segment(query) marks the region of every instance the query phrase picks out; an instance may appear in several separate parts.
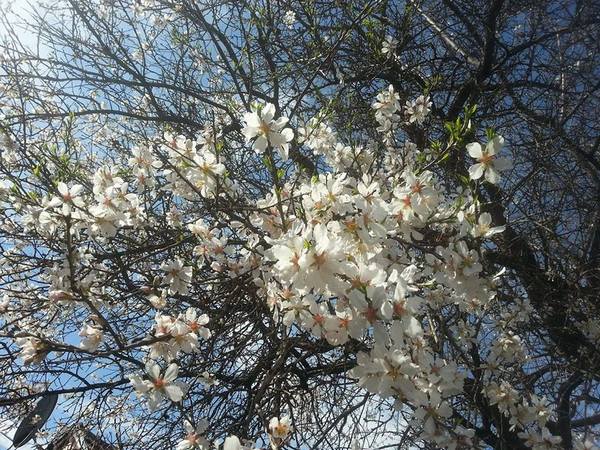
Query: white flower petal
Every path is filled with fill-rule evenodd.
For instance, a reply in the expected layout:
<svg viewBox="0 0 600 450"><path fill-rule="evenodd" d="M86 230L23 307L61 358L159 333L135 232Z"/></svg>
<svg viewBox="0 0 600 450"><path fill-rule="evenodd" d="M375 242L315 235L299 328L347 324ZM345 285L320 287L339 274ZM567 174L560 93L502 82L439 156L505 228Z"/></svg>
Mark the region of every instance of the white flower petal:
<svg viewBox="0 0 600 450"><path fill-rule="evenodd" d="M242 448L240 440L235 436L230 436L225 439L225 441L223 445L223 450L241 450Z"/></svg>
<svg viewBox="0 0 600 450"><path fill-rule="evenodd" d="M486 146L486 152L491 155L494 155L500 152L504 144L504 139L503 137L498 135L493 138Z"/></svg>
<svg viewBox="0 0 600 450"><path fill-rule="evenodd" d="M260 128L261 122L260 117L254 112L249 112L245 113L243 118L246 123L248 127L256 128Z"/></svg>
<svg viewBox="0 0 600 450"><path fill-rule="evenodd" d="M483 174L484 170L484 165L480 163L478 163L469 167L469 175L472 180L476 180L481 178Z"/></svg>
<svg viewBox="0 0 600 450"><path fill-rule="evenodd" d="M184 393L182 389L179 386L175 385L167 385L164 389L167 396L170 400L174 402L178 402L182 400Z"/></svg>
<svg viewBox="0 0 600 450"><path fill-rule="evenodd" d="M292 129L290 128L286 128L281 131L281 134L285 142L289 142L293 139L294 135L294 133Z"/></svg>
<svg viewBox="0 0 600 450"><path fill-rule="evenodd" d="M275 107L272 103L267 103L264 107L261 113L262 119L263 121L268 123L271 122L275 114Z"/></svg>
<svg viewBox="0 0 600 450"><path fill-rule="evenodd" d="M500 176L499 178L499 173L493 168L495 167L488 167L488 168L485 172L485 179L490 183L494 184L498 183Z"/></svg>
<svg viewBox="0 0 600 450"><path fill-rule="evenodd" d="M256 140L253 147L256 152L260 154L264 153L267 147L268 142L266 138L265 137L261 135Z"/></svg>
<svg viewBox="0 0 600 450"><path fill-rule="evenodd" d="M467 152L468 152L471 157L477 159L481 157L482 155L482 148L480 144L478 143L471 143L466 145Z"/></svg>
<svg viewBox="0 0 600 450"><path fill-rule="evenodd" d="M146 372L155 380L159 378L160 376L160 368L157 363L156 365L154 362L148 362L145 367Z"/></svg>
<svg viewBox="0 0 600 450"><path fill-rule="evenodd" d="M270 132L269 135L269 141L271 145L275 148L279 147L280 146L285 143L285 141L281 134L278 132Z"/></svg>
<svg viewBox="0 0 600 450"><path fill-rule="evenodd" d="M178 372L179 367L175 363L171 363L168 367L165 372L164 379L167 382L171 382L173 381L177 378Z"/></svg>
<svg viewBox="0 0 600 450"><path fill-rule="evenodd" d="M284 144L280 146L279 145L278 150L279 154L283 161L284 160L288 160L289 158L289 146L288 144Z"/></svg>

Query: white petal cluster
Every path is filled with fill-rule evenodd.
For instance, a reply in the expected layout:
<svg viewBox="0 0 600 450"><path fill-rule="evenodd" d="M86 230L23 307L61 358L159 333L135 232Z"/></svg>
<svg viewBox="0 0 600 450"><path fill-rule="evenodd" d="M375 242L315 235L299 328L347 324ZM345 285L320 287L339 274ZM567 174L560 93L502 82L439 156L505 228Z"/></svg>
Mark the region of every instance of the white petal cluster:
<svg viewBox="0 0 600 450"><path fill-rule="evenodd" d="M558 436L553 436L547 428L543 428L541 432L534 431L530 430L519 433L519 437L524 440L525 444L533 450L557 450L562 448L561 443L562 439Z"/></svg>
<svg viewBox="0 0 600 450"><path fill-rule="evenodd" d="M488 360L491 364L498 364L499 361L510 363L517 361L522 362L526 359L526 354L520 337L509 332L495 340L491 348Z"/></svg>
<svg viewBox="0 0 600 450"><path fill-rule="evenodd" d="M178 443L176 450L209 450L211 447L211 442L203 436L209 425L206 420L202 420L195 428L188 420L184 424L187 433L185 438Z"/></svg>
<svg viewBox="0 0 600 450"><path fill-rule="evenodd" d="M41 363L47 356L49 352L47 344L42 340L35 337L20 337L16 339L16 344L21 348L20 355L24 365L37 364Z"/></svg>
<svg viewBox="0 0 600 450"><path fill-rule="evenodd" d="M104 337L104 333L102 328L100 325L93 323L95 324L85 324L79 333L79 335L82 339L80 345L82 349L92 352L96 351L102 342Z"/></svg>
<svg viewBox="0 0 600 450"><path fill-rule="evenodd" d="M364 176L357 181L346 173L335 172L313 178L294 200L286 203L288 230L282 233L282 224L272 219L270 249L265 253L272 262L263 272L271 310L289 327L298 327L334 345L342 345L352 339L361 341L369 336L373 338L371 350L357 353L357 367L350 371L350 376L372 393L415 405L426 419L424 434L429 437L442 435L443 421L450 417L448 399L462 392L464 373L455 362L435 358L424 337L433 332L423 320L427 296L439 292L466 311L479 310L494 298L487 281L481 275L483 270L477 250L468 246L464 239L435 247L417 265L409 249L423 240L426 224L447 219L454 214L434 175L426 171L417 173L407 170L390 182ZM262 220L266 222L267 212L256 213ZM425 288L431 281L440 287L433 289ZM433 410L439 411L437 416L427 413ZM297 215L289 214L291 206Z"/></svg>
<svg viewBox="0 0 600 450"><path fill-rule="evenodd" d="M285 416L281 417L272 417L269 422L268 426L268 430L272 448L281 448L286 440L289 436L292 430L291 421L289 417Z"/></svg>
<svg viewBox="0 0 600 450"><path fill-rule="evenodd" d="M296 15L294 11L292 10L288 10L285 14L283 20L283 21L287 28L292 29L296 21Z"/></svg>
<svg viewBox="0 0 600 450"><path fill-rule="evenodd" d="M176 381L179 368L175 363L170 364L162 374L159 364L148 362L145 367L145 377L138 375L129 375L130 382L139 397L143 397L147 402L148 406L151 411L157 409L164 400L169 400L173 402L178 402L182 400L187 388L184 384Z"/></svg>
<svg viewBox="0 0 600 450"><path fill-rule="evenodd" d="M80 196L83 190L83 186L78 184L68 187L65 183L61 182L56 186L60 195L51 199L49 206L55 207L59 207L63 216L70 216L73 208L82 208L84 204L83 200Z"/></svg>
<svg viewBox="0 0 600 450"><path fill-rule="evenodd" d="M229 186L223 177L226 171L224 164L220 161L217 153L216 144L219 138L218 134L211 128L205 129L201 138L195 141L182 136L175 136L166 132L161 149L167 156L162 173L166 178L168 183L166 187L180 196L188 200L193 200L199 198L213 198L219 194L218 189L228 190Z"/></svg>
<svg viewBox="0 0 600 450"><path fill-rule="evenodd" d="M420 125L423 123L431 110L432 103L429 96L420 95L417 99L411 101L407 101L406 105L405 113L408 117L409 124L415 122Z"/></svg>
<svg viewBox="0 0 600 450"><path fill-rule="evenodd" d="M480 237L488 238L496 234L501 233L505 230L505 226L501 226L495 227L491 226L492 222L492 218L490 214L486 212L480 215L477 223L472 228L471 232L473 236L477 238Z"/></svg>
<svg viewBox="0 0 600 450"><path fill-rule="evenodd" d="M199 347L199 338L208 339L211 335L210 330L204 326L208 324L210 318L205 314L199 314L195 308L189 308L185 314L181 314L177 317L157 313L155 317L155 322L154 337L158 338L156 342L150 345L150 358L155 359L162 358L166 361L171 361L175 359L181 351L188 354L198 351Z"/></svg>
<svg viewBox="0 0 600 450"><path fill-rule="evenodd" d="M245 114L244 118L245 125L242 131L248 143L254 139L253 148L256 153L260 154L264 153L268 146L278 151L283 160L288 160L288 155L290 142L293 138L294 134L291 128L284 128L288 121L287 117L280 117L275 120L275 106L270 103L262 105L257 105L253 107L252 111Z"/></svg>
<svg viewBox="0 0 600 450"><path fill-rule="evenodd" d="M327 155L334 149L337 144L337 136L330 126L323 120L317 117L314 117L307 122L305 126L299 128L298 133L298 142L303 143L316 155Z"/></svg>
<svg viewBox="0 0 600 450"><path fill-rule="evenodd" d="M192 266L184 266L184 262L178 257L173 260L165 262L161 265L161 269L166 273L165 278L165 282L169 284L169 293L174 294L178 293L185 295L189 293L189 287L192 277Z"/></svg>
<svg viewBox="0 0 600 450"><path fill-rule="evenodd" d="M390 84L387 90L382 91L377 95L376 100L371 107L375 110L375 117L380 126L377 130L383 133L387 132L391 129L393 122L398 120L397 112L401 110L399 99L399 94L395 91L394 86Z"/></svg>
<svg viewBox="0 0 600 450"><path fill-rule="evenodd" d="M306 121L298 134L299 151L309 153L317 169L312 177L286 161L294 135L286 117L277 118L274 104L256 105L243 116L243 134L258 155L267 154L265 171L236 181L229 171L250 159L260 167L261 157L238 151L245 145L228 141L222 123L206 127L198 139L166 133L161 139L137 145L122 165L97 164L87 181L57 181L49 191L14 209L20 220L11 225L48 241L62 239L34 288L43 292L29 303L52 318L73 315L80 338L78 354L112 354L133 350L129 362L146 361L145 373L128 375L133 389L153 410L183 400L187 387L177 378L192 378L205 389L218 389L224 382L209 363L194 374L186 370L185 362L218 351L215 328L206 312L221 286L232 286L266 303L251 306L274 317L262 317L282 340L299 338L347 356L349 379L368 392L413 413L412 426L426 443L445 448L477 448L476 432L455 420L456 410L467 394L465 379L473 376L461 357L453 359L451 351L469 356L475 343L481 344L481 379L486 382L477 391L532 448L554 448L560 441L549 433L553 413L548 401L502 377L506 369L523 367L531 358L525 334L515 331L515 325L529 322L533 313L528 298L502 302L495 293L503 274L483 257L506 227L492 209L478 200L476 183L452 184L431 161L424 162L417 145L406 140L399 127L425 124L432 103L424 94L402 106L398 92L390 85L372 105L387 156L383 158L379 138L364 142L344 142L320 114ZM486 145L468 144L467 151L478 162L469 168L470 177L496 183L508 164L497 156L504 140L497 136ZM24 364L41 363L55 350L33 323L20 323L23 333L15 341ZM286 416L272 418L264 428L276 449L295 439L301 425ZM206 423L190 419L177 450L210 448ZM136 340L119 342L118 334L104 318L124 313L148 322L135 325ZM0 301L0 313L8 316L20 307L18 298ZM253 447L230 435L224 448L239 450ZM590 336L600 336L598 323L587 321L581 325ZM165 242L153 242L155 230L164 231ZM396 43L390 38L385 53L393 54ZM238 183L254 183L260 188L240 189ZM10 252L24 251L24 243L11 247ZM2 197L11 200L10 188L3 190ZM126 288L126 310L120 303ZM122 278L123 286L114 286L113 280ZM132 267L121 266L131 256ZM281 158L270 158L274 150Z"/></svg>
<svg viewBox="0 0 600 450"><path fill-rule="evenodd" d="M484 176L485 180L493 184L498 184L500 177L500 172L511 168L512 164L510 159L497 156L504 144L504 138L501 136L496 136L483 147L479 142L471 143L467 145L467 150L470 156L476 160L477 162L469 167L469 175L472 180L477 180Z"/></svg>
<svg viewBox="0 0 600 450"><path fill-rule="evenodd" d="M138 187L138 193L143 191L146 188L151 188L155 186L155 181L157 173L157 170L161 168L163 164L150 149L144 146L141 146L132 148L132 156L129 160L129 164L132 168Z"/></svg>

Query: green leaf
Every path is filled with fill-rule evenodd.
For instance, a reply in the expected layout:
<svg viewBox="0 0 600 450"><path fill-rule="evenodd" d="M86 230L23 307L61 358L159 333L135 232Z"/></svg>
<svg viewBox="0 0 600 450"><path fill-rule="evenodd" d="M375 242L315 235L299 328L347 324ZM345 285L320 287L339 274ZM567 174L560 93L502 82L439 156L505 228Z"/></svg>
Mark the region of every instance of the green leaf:
<svg viewBox="0 0 600 450"><path fill-rule="evenodd" d="M463 185L468 186L470 183L470 179L469 177L464 175L458 174L457 176L462 183Z"/></svg>
<svg viewBox="0 0 600 450"><path fill-rule="evenodd" d="M262 160L264 164L268 169L272 169L272 165L271 161L269 157L265 155L266 156L263 156Z"/></svg>
<svg viewBox="0 0 600 450"><path fill-rule="evenodd" d="M489 141L493 139L496 135L496 134L495 130L491 128L487 128L486 131L486 136L488 140Z"/></svg>

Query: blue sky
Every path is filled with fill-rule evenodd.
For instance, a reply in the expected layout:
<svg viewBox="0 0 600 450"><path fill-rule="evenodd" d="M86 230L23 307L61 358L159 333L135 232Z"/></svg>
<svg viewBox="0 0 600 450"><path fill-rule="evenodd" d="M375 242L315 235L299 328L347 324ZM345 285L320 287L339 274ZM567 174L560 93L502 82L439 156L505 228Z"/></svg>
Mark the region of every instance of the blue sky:
<svg viewBox="0 0 600 450"><path fill-rule="evenodd" d="M30 4L35 4L37 0L0 0L0 7L4 7L7 5L12 5L11 9L15 14L20 15L23 19L30 15L28 13L31 9ZM36 36L32 33L24 33L19 36L21 40L25 45L32 46L37 43ZM0 29L0 37L4 30Z"/></svg>

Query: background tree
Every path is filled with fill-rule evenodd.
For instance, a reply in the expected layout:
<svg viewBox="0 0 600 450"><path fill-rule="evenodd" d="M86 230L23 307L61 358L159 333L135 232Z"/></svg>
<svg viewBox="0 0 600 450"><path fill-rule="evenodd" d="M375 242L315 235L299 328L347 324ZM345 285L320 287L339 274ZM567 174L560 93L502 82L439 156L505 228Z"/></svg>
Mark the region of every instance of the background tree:
<svg viewBox="0 0 600 450"><path fill-rule="evenodd" d="M64 400L65 409L124 448L174 448L182 437L182 417L207 418L210 438L231 435L257 439L273 417L292 412L295 436L286 445L347 449L356 438L361 446L415 446L420 428L410 425L413 408L392 409L393 399L371 395L356 386L346 372L356 365L356 352L370 347L370 341L351 340L339 348L306 332L282 341L282 319L269 310L268 293L253 284L254 273L211 281L213 266L198 264L190 294L177 292L163 301L164 279L155 278L157 266L193 251L197 237L181 223L202 218L209 224L237 221L252 231L262 228L251 220L258 200L285 192L283 183L326 172L329 165L310 138L331 126L339 141L354 147L367 141L377 167L400 154L404 169L413 142L421 151L417 164L434 172L442 187L472 190L476 217L489 212L493 225L505 225L505 232L494 235L481 253L482 267L491 275L506 267L496 299L480 316L450 305L428 311L426 333L439 356L459 363L467 375L463 395L453 401L450 424L472 429L481 445L507 450L532 446L513 423L487 389L505 380L530 402L532 394L545 398L555 411L546 427L567 449L598 438L598 285L600 275L598 85L599 7L592 1L509 2L503 1L308 1L94 2L73 0L38 6L22 20L6 14L2 22L7 30L0 67L2 98L2 191L10 206L3 206L3 283L9 315L2 324L2 405L16 415L40 395L37 384L50 383L50 389L73 395ZM244 199L228 194L228 180L216 188L228 195L183 201L167 189L139 199L149 219L139 234L133 220L108 240L88 244L90 263L64 275L60 268L81 264L68 222L47 236L40 236L12 217L35 207L37 220L44 221L44 195L64 197L58 182L100 189L89 177L103 166L123 167L123 161L140 156L144 143L153 142L160 156L153 169L158 173L174 163L155 138L165 132L203 139L213 146ZM165 300L173 316L192 305L208 315L211 334L197 353L180 360L180 374L191 387L184 403L147 417L144 408L131 402L130 368L143 366L145 346L161 341L156 332L149 334L157 307ZM14 339L46 310L52 277L76 276L92 286L76 308L44 319L39 328L63 337L43 349L65 352L36 366L22 366ZM251 151L243 136L243 114L257 102L274 104L276 117L287 116L295 133L286 162L269 148L264 158ZM502 134L515 165L500 184L469 181L467 143L483 140ZM375 129L383 126L372 109L373 98L391 84L403 109L398 116L415 120L395 130L393 143ZM490 354L495 344L517 334L528 358L489 378ZM111 344L87 353L76 350L84 316L92 339L97 328ZM458 238L434 226L424 229L425 252ZM122 411L129 412L144 436L130 434ZM429 98L432 112L422 122L416 113ZM22 42L24 33L35 35L39 45ZM359 163L347 172L358 180L362 174ZM513 315L522 309L528 320L515 321ZM222 225L220 238L235 239ZM133 173L117 172L111 176L129 179ZM349 425L367 417L364 427Z"/></svg>

